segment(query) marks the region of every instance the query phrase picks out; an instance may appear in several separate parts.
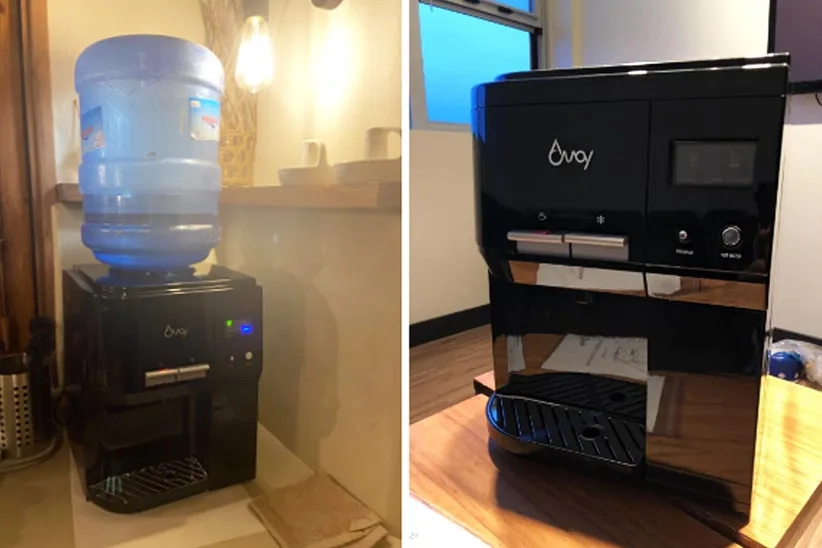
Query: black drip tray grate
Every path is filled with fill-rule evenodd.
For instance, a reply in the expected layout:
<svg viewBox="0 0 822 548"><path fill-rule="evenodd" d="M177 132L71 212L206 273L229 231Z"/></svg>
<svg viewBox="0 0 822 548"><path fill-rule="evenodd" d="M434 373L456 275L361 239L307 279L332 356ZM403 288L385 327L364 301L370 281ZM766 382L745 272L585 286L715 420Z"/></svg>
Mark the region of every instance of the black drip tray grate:
<svg viewBox="0 0 822 548"><path fill-rule="evenodd" d="M136 471L109 477L90 487L90 498L102 507L115 512L127 513L140 511L208 490L208 474L196 458L190 457L183 459L169 461L150 466Z"/></svg>
<svg viewBox="0 0 822 548"><path fill-rule="evenodd" d="M488 420L500 432L523 443L533 444L600 461L606 464L632 468L643 464L645 443L645 428L642 423L602 412L581 409L520 396L494 393L489 400L487 411Z"/></svg>
<svg viewBox="0 0 822 548"><path fill-rule="evenodd" d="M574 407L598 410L644 423L646 415L647 390L646 385L618 379L579 373L545 373L537 375L529 375L511 374L507 385L499 390L499 394L525 396L536 400L564 404Z"/></svg>

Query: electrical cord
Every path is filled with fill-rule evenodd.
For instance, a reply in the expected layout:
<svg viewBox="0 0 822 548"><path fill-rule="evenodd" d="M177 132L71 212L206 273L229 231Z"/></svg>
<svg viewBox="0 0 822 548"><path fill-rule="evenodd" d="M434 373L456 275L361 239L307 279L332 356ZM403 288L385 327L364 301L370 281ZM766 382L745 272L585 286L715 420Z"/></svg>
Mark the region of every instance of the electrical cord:
<svg viewBox="0 0 822 548"><path fill-rule="evenodd" d="M71 398L67 398L68 394L65 385L63 387L55 400L53 405L52 416L53 421L58 425L64 427L68 426L72 418L74 409L72 403ZM66 407L67 411L65 417L61 416L61 405L64 399L67 403Z"/></svg>
<svg viewBox="0 0 822 548"><path fill-rule="evenodd" d="M816 93L814 94L816 102L820 105L818 106L822 106L822 101L820 98L820 93Z"/></svg>

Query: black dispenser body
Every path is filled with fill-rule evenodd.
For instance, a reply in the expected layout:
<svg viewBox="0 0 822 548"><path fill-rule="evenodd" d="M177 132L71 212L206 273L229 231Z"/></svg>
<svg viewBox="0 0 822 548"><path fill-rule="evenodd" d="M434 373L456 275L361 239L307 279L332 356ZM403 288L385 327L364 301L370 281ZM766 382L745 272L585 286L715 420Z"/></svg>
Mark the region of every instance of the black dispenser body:
<svg viewBox="0 0 822 548"><path fill-rule="evenodd" d="M510 451L636 476L686 492L743 514L750 511L760 381L763 370L771 260L788 71L787 55L756 58L539 71L507 75L473 90L473 120L477 243L488 265L496 387L487 412L491 436Z"/></svg>
<svg viewBox="0 0 822 548"><path fill-rule="evenodd" d="M87 498L107 510L123 513L137 512L204 491L251 480L255 477L258 391L262 362L262 292L253 278L216 265L204 273L148 274L111 271L103 265L82 265L63 272L65 373L73 411L68 426L72 451Z"/></svg>

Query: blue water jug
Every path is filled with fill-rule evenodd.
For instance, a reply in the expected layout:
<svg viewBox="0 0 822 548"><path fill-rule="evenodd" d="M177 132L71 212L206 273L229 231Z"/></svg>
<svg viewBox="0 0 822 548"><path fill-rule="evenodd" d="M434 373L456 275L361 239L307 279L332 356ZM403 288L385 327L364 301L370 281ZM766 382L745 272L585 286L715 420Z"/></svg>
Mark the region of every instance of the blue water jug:
<svg viewBox="0 0 822 548"><path fill-rule="evenodd" d="M174 37L155 35L126 35L102 40L85 49L75 65L75 88L80 98L82 159L79 169L80 189L83 195L84 221L81 240L101 262L121 269L153 271L174 271L202 261L219 242L218 202L221 186L221 171L218 160L220 125L220 101L224 88L224 70L217 56L205 47Z"/></svg>

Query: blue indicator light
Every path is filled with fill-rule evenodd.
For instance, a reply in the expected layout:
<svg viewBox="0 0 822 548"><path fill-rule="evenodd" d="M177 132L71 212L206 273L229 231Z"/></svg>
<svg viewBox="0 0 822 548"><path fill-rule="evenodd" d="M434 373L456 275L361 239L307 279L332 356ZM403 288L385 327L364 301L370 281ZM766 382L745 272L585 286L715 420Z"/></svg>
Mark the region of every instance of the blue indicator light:
<svg viewBox="0 0 822 548"><path fill-rule="evenodd" d="M252 326L247 324L243 324L240 329L243 334L250 334L252 331Z"/></svg>

